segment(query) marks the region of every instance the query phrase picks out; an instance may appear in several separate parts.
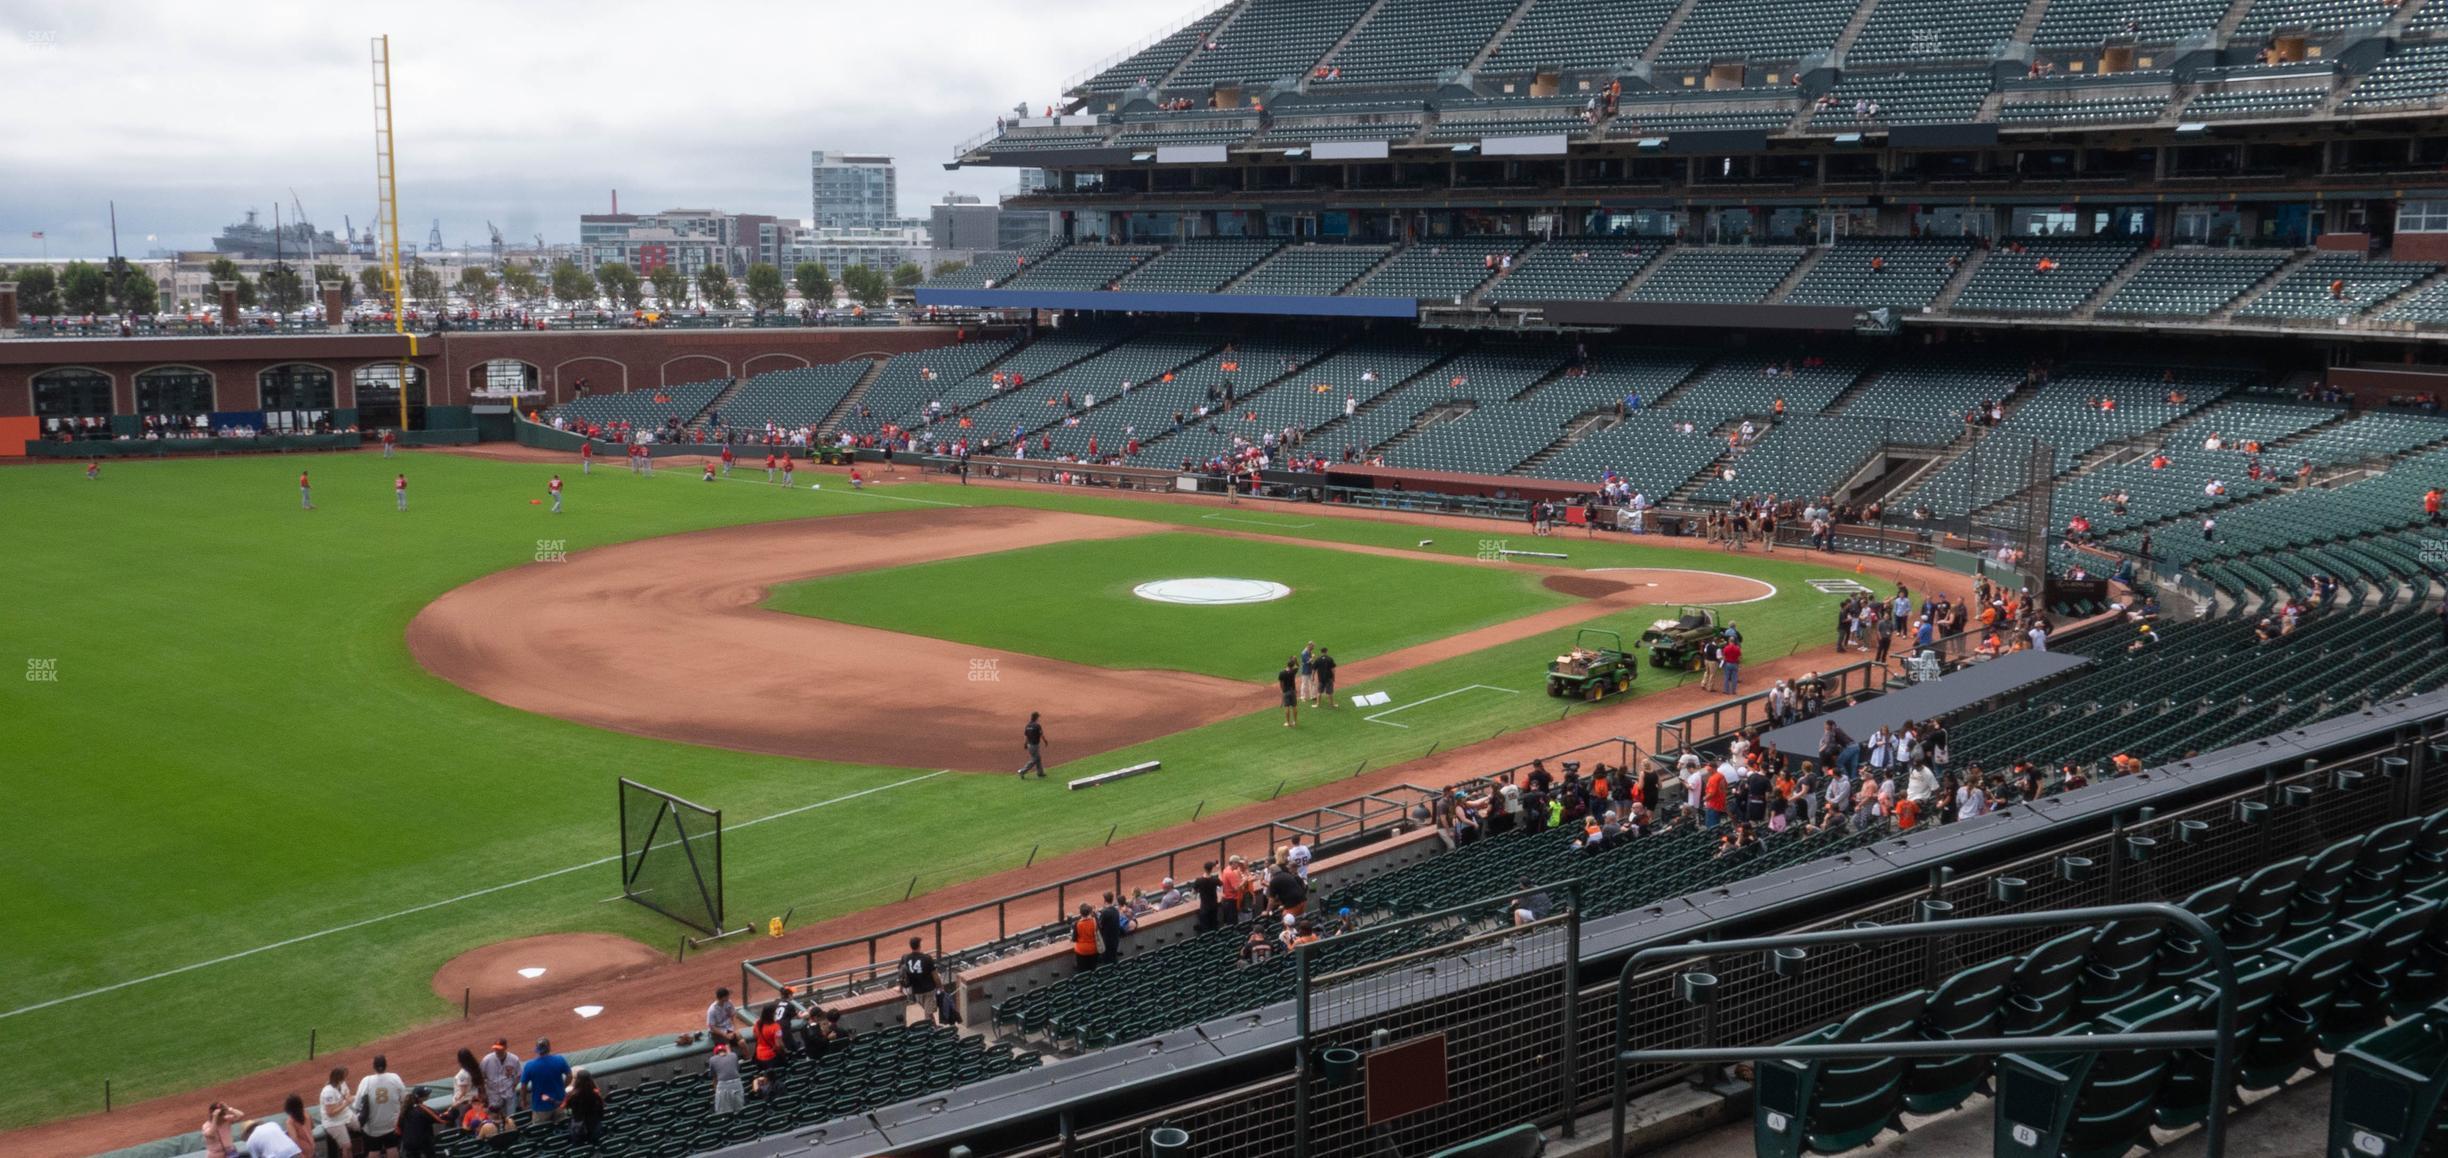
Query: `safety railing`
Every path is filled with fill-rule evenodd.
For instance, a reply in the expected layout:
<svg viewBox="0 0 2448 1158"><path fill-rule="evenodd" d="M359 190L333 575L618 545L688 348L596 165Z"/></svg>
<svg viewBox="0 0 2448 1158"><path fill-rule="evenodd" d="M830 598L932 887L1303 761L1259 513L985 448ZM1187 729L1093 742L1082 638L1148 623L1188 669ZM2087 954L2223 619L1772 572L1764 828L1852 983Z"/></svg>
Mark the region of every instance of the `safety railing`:
<svg viewBox="0 0 2448 1158"><path fill-rule="evenodd" d="M893 973L898 954L886 954L914 933L927 938L934 956L946 956L946 928L992 913L994 936L954 950L956 958L994 951L1018 938L1033 940L1065 927L1078 899L1127 895L1131 880L1154 884L1154 877L1182 879L1183 870L1238 855L1265 858L1299 837L1321 850L1411 821L1413 811L1437 794L1417 785L1401 784L1170 849L861 936L754 958L742 964L742 993L777 996L786 985L798 996L822 1000L853 995ZM851 950L864 950L865 961L820 971L817 963Z"/></svg>

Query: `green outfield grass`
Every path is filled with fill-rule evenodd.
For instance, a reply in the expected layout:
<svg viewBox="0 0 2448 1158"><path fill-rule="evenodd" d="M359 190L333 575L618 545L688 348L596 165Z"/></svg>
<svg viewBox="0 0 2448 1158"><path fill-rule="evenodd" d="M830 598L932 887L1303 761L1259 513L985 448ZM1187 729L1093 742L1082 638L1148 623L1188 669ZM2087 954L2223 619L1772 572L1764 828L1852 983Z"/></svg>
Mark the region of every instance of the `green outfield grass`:
<svg viewBox="0 0 2448 1158"><path fill-rule="evenodd" d="M1470 683L1513 689L1450 696L1371 724L1356 712L1308 713L1299 729L1280 728L1272 708L1116 753L1053 752L1070 774L1161 753L1166 772L1100 789L1093 801L1010 780L762 757L603 732L501 707L428 675L407 655L402 632L418 608L453 587L557 548L571 550L728 524L952 504L1022 504L1200 527L1220 508L1051 492L916 484L857 493L600 470L584 480L567 468L568 513L538 507L548 468L417 453L392 462L364 455L109 463L94 483L76 465L0 470L0 591L0 664L57 680L0 679L0 738L18 828L0 850L0 1128L98 1110L106 1078L123 1103L305 1058L310 1030L328 1054L458 1010L429 990L431 972L456 952L516 935L591 929L673 946L678 927L614 897L613 779L624 773L726 810L731 823L821 804L725 838L733 918L757 922L795 906L802 921L836 915L1078 848L1217 811L1553 718L1568 707L1538 693L1538 671L1557 641L1536 639L1455 658L1367 686L1409 704ZM1762 659L1820 639L1832 602L1798 581L1840 572L1799 559L1729 558L1559 537L1572 566L1721 566L1781 584L1782 597L1735 612ZM1419 527L1241 507L1232 517L1279 520L1282 535L1412 548ZM1492 583L1438 631L1511 614L1504 606L1544 596L1503 572L1450 569ZM300 512L293 480L301 465L313 469L320 511ZM413 510L394 512L388 483L395 468L410 474ZM393 1058L417 1080L447 1072L448 1058ZM1477 537L1458 534L1427 549L1469 556ZM1393 623L1378 644L1397 647L1412 624ZM943 825L952 813L994 818L993 824Z"/></svg>
<svg viewBox="0 0 2448 1158"><path fill-rule="evenodd" d="M777 590L768 603L779 610L1110 668L1164 668L1264 683L1308 641L1322 642L1346 663L1496 623L1570 602L1529 573L1206 535L1158 533L1123 539L1073 542L818 579ZM1189 607L1139 598L1133 588L1154 580L1198 577L1273 580L1293 592L1269 603Z"/></svg>

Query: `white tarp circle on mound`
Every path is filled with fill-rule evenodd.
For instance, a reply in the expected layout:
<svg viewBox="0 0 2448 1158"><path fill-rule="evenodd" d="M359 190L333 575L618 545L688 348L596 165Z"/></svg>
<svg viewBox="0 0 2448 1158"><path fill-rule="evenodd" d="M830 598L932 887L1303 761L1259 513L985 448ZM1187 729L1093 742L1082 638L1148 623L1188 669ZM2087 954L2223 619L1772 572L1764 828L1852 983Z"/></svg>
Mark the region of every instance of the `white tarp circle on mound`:
<svg viewBox="0 0 2448 1158"><path fill-rule="evenodd" d="M1134 588L1134 594L1141 598L1159 602L1190 605L1228 605L1263 603L1283 598L1291 593L1291 589L1283 584L1262 580L1205 577L1162 580L1141 584Z"/></svg>

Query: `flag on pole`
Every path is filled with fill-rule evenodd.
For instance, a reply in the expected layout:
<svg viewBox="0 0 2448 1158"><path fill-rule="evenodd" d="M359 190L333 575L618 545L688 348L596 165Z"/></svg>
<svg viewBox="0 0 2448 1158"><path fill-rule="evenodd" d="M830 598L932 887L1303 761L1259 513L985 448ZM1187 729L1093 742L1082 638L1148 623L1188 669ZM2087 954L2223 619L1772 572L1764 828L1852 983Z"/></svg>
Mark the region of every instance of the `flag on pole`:
<svg viewBox="0 0 2448 1158"><path fill-rule="evenodd" d="M38 230L32 232L31 237L36 240L43 240L45 237L45 232Z"/></svg>

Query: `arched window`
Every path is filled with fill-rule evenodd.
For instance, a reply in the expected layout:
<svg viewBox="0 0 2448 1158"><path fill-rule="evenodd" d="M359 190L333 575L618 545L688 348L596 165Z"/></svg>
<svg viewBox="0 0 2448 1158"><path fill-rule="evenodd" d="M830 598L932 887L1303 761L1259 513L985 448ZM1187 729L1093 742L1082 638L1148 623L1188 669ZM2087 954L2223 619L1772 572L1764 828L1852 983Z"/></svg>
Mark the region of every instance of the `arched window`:
<svg viewBox="0 0 2448 1158"><path fill-rule="evenodd" d="M336 376L326 367L303 363L290 363L267 368L259 373L260 399L267 429L300 432L320 429L335 405Z"/></svg>
<svg viewBox="0 0 2448 1158"><path fill-rule="evenodd" d="M35 413L46 436L110 438L109 418L114 408L112 382L107 375L91 369L72 367L42 371L31 378Z"/></svg>
<svg viewBox="0 0 2448 1158"><path fill-rule="evenodd" d="M135 376L137 414L148 416L189 417L211 413L215 409L213 376L209 373L191 366L167 366L146 369Z"/></svg>
<svg viewBox="0 0 2448 1158"><path fill-rule="evenodd" d="M360 366L353 375L360 429L402 428L401 367L396 361ZM423 429L426 398L426 373L422 366L409 365L408 369L405 429Z"/></svg>

